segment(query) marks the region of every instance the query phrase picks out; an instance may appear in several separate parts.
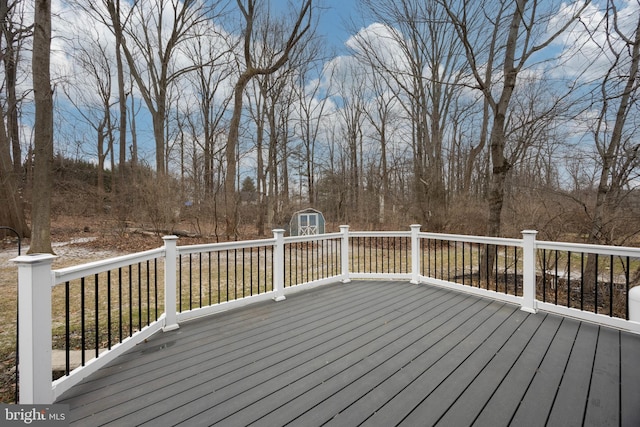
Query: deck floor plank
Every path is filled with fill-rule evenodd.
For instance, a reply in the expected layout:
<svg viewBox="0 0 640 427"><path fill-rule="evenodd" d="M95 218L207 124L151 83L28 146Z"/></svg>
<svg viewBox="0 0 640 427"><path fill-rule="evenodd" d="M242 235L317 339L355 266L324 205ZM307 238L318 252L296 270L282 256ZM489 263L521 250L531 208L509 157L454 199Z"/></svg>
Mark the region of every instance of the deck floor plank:
<svg viewBox="0 0 640 427"><path fill-rule="evenodd" d="M488 413L499 414L500 418L486 422L482 419L478 420L477 425L508 425L512 415L525 393L544 357L561 323L561 318L548 315L548 319L544 319L527 342L527 335L521 334L514 335L496 355L481 373L460 396L442 418L437 423L442 426L461 425L472 425L481 412L486 408ZM482 396L490 395L488 400L476 398Z"/></svg>
<svg viewBox="0 0 640 427"><path fill-rule="evenodd" d="M446 322L441 328L426 335L414 348L408 349L397 357L387 360L372 371L375 375L367 375L353 380L347 377L336 378L333 382L325 384L327 388L339 390L329 398L307 411L295 421L301 425L320 425L328 421L328 425L357 425L364 421L406 385L410 378L414 378L426 367L430 366L448 354L461 338L472 333L478 325L502 310L504 315L507 310L499 303L492 304L487 301L479 301L468 308L464 310L464 314L458 314ZM422 369L409 369L422 366Z"/></svg>
<svg viewBox="0 0 640 427"><path fill-rule="evenodd" d="M386 333L388 328L410 324L422 310L428 310L432 300L439 298L430 293L428 298L416 298L406 305L402 302L395 305L391 304L365 316L349 318L349 321L338 320L344 333L339 330L333 329L331 334L325 334L312 346L302 346L297 337L290 338L285 342L283 350L277 353L281 360L278 364L267 360L261 360L260 365L250 371L243 370L240 375L216 381L216 392L225 399L219 400L212 396L199 396L197 390L190 390L198 397L197 401L191 401L174 414L162 419L169 422L180 421L187 414L194 416L187 420L188 425L199 425L200 421L209 424L215 421L221 421L239 411L250 418L256 403L262 403L271 399L276 392L279 396L284 389L302 378L308 383L308 377L319 371L325 376L331 375L332 371L344 369L340 363L334 363L335 360L347 361L359 357L358 352L372 340L378 337L394 336ZM446 293L440 292L441 297L447 297ZM283 335L288 335L284 328ZM328 317L326 321L334 320Z"/></svg>
<svg viewBox="0 0 640 427"><path fill-rule="evenodd" d="M173 372L167 373L159 378L153 377L141 386L122 391L113 399L96 408L99 414L95 415L95 411L88 412L93 422L99 423L122 419L136 419L141 411L145 413L164 410L171 405L179 406L194 399L200 393L205 396L215 395L216 399L223 398L226 394L216 392L220 388L248 376L253 372L265 375L276 375L278 370L282 371L288 369L284 364L276 365L277 362L293 357L308 348L313 348L323 343L327 338L353 328L351 322L359 319L366 322L384 315L385 309L393 311L394 304L404 305L406 299L388 287L376 289L377 296L368 304L352 304L353 308L343 307L335 310L335 316L328 315L329 322L322 322L318 319L296 333L297 320L303 320L303 313L298 319L284 320L277 325L270 323L273 335L271 340L261 339L259 345L250 347L244 345L230 346L220 345L215 348L224 352L220 358L211 353L209 359L195 364L186 358L187 363L192 364L190 369L186 369L182 363L173 368ZM300 336L297 348L287 348L286 342L293 336ZM408 290L407 294L410 298L416 290ZM283 309L272 304L271 310ZM78 416L86 415L78 411ZM371 288L367 288L362 290L368 292ZM203 354L210 353L203 349Z"/></svg>
<svg viewBox="0 0 640 427"><path fill-rule="evenodd" d="M580 325L578 321L565 318L547 351L545 356L523 397L520 403L516 408L512 419L506 420L513 425L544 426L546 422L546 417L552 406L574 342ZM495 405L488 404L474 424L481 426L486 425L506 425L505 421L506 415L502 410L504 406L500 405L500 399L495 399Z"/></svg>
<svg viewBox="0 0 640 427"><path fill-rule="evenodd" d="M636 425L640 417L640 372L636 367L640 350L640 336L544 313L528 314L513 305L430 286L397 281L355 281L349 284L334 284L291 295L282 303L268 301L183 323L178 330L156 334L61 396L57 403L70 404L72 426L174 425L271 426L285 425L316 426L322 425L351 426L435 425L438 421L443 425L570 425L595 424Z"/></svg>
<svg viewBox="0 0 640 427"><path fill-rule="evenodd" d="M462 338L450 351L431 363L415 363L408 366L392 378L393 388L382 392L391 398L374 412L373 416L366 420L364 425L396 425L406 418L414 409L429 397L429 406L434 406L436 412L441 411L447 398L442 393L468 384L467 380L475 377L484 364L484 358L488 358L490 353L497 351L506 340L521 324L528 316L512 306L505 306L492 316L481 323L468 335ZM440 388L439 395L433 393ZM400 392L395 392L400 385Z"/></svg>
<svg viewBox="0 0 640 427"><path fill-rule="evenodd" d="M278 425L288 419L295 419L298 424L318 425L327 421L377 385L386 380L403 367L417 359L425 350L441 341L469 318L461 315L455 316L455 310L448 310L432 319L421 319L424 323L419 324L407 334L392 342L374 353L364 355L345 371L322 382L306 392L297 396L285 405L270 413L259 421L261 425ZM487 301L465 300L457 302L456 309L462 308L467 316L482 312L490 314ZM303 404L305 400L316 403L310 408Z"/></svg>
<svg viewBox="0 0 640 427"><path fill-rule="evenodd" d="M622 373L620 386L621 402L621 426L629 427L636 426L640 426L640 410L637 409L640 405L640 370L639 366L640 354L640 340L637 335L631 334L627 332L622 332L620 345L621 357L621 371Z"/></svg>
<svg viewBox="0 0 640 427"><path fill-rule="evenodd" d="M620 332L605 328L600 328L595 356L591 382L585 415L584 425L597 426L618 426L620 401L619 389L620 381L620 344L619 340ZM640 354L638 358L640 362Z"/></svg>
<svg viewBox="0 0 640 427"><path fill-rule="evenodd" d="M201 333L201 339L193 342L193 346L186 347L182 345L182 332L185 328L159 335L163 342L157 343L153 339L153 346L146 345L140 350L135 352L139 357L139 362L134 358L129 358L126 367L116 371L110 366L102 370L109 371L110 375L105 377L103 372L98 372L106 381L93 380L88 382L104 387L109 387L109 393L118 393L121 401L105 402L117 405L130 399L126 394L129 389L133 395L153 386L164 387L174 378L185 379L197 376L204 370L208 370L218 365L223 365L231 361L241 367L248 357L258 358L265 357L266 352L273 352L274 340L282 333L278 331L278 325L288 328L290 335L308 336L310 332L317 330L317 323L333 312L346 313L348 309L355 311L370 307L364 304L350 304L346 301L342 304L326 308L324 314L318 312L314 317L313 310L294 313L289 316L272 315L284 307L275 307L269 302L260 304L269 304L269 313L265 314L261 306L252 307L264 313L259 322L248 322L240 323L235 326L235 334L216 339L215 334ZM91 398L83 384L73 390L64 399L79 395L75 403L85 404ZM382 306L391 298L402 299L393 295L393 290L382 290L372 304ZM212 316L211 319L203 319L195 322L215 324L218 316ZM310 318L304 318L293 326L289 324L291 318L303 318L307 312ZM180 345L166 346L166 340L169 335L174 343L179 340ZM191 322L187 329L201 325ZM251 327L260 329L257 334ZM227 365L227 370L235 367ZM240 361L237 357L246 357ZM315 300L310 305L318 304ZM112 386L116 381L119 386ZM234 327L232 322L228 328ZM154 369L149 370L150 364ZM147 383L154 380L154 384Z"/></svg>
<svg viewBox="0 0 640 427"><path fill-rule="evenodd" d="M544 316L528 316L521 322L506 322L503 328L497 328L483 344L460 364L453 369L447 379L436 388L427 398L423 398L407 416L400 420L402 425L408 426L421 424L428 425L435 425L455 403L469 386L482 377L482 373L491 368L492 364L497 355L501 353L511 357L516 357L514 353L519 353L542 323ZM482 403L490 397L490 391L484 392L480 391L479 395L475 396L475 400ZM389 407L390 411L393 412L393 407Z"/></svg>
<svg viewBox="0 0 640 427"><path fill-rule="evenodd" d="M453 321L455 319L444 317L444 313L452 308L453 304L468 304L459 297L448 301L440 307L429 308L418 316L403 323L391 331L392 324L385 324L381 335L376 337L355 351L344 354L332 352L321 370L314 371L311 375L301 376L294 381L285 380L279 390L266 398L255 400L253 404L223 421L239 425L248 424L259 420L259 425L280 425L288 420L295 419L304 411L308 402L316 402L316 406L335 393L338 388L337 382L347 383L363 376L373 382L377 376L373 371L387 360L393 359L394 365L400 362L398 353L402 351L410 353L417 348L411 345L423 338L426 330L432 330L442 325L442 321ZM323 403L323 412L328 413ZM394 336L390 339L390 331Z"/></svg>
<svg viewBox="0 0 640 427"><path fill-rule="evenodd" d="M593 324L582 322L580 327L565 370L552 407L547 420L547 425L568 426L582 426L593 368L593 363L597 341L599 327Z"/></svg>

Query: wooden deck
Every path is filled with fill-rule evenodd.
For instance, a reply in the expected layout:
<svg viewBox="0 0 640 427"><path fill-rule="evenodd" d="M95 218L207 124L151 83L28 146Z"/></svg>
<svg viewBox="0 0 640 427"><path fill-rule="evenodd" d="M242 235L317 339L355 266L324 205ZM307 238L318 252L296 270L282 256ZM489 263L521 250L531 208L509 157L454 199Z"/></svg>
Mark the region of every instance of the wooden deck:
<svg viewBox="0 0 640 427"><path fill-rule="evenodd" d="M640 336L545 313L528 314L511 305L424 285L415 285L398 281L358 281L347 284L335 284L288 296L286 301L263 303L182 324L179 330L158 334L70 390L57 403L70 404L72 425L93 426L105 425L196 426L203 425L320 426L395 426L468 426L544 426L640 426Z"/></svg>

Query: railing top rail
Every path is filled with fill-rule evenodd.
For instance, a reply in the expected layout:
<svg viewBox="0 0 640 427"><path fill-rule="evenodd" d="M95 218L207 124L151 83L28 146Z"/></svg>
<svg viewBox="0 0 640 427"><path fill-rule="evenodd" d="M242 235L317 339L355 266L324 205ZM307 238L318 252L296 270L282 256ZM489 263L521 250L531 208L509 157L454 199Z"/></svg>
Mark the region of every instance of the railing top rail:
<svg viewBox="0 0 640 427"><path fill-rule="evenodd" d="M285 243L296 243L310 241L318 241L335 239L340 238L344 235L339 232L335 233L329 233L313 235L295 236L291 236L285 237ZM349 233L350 235L353 233Z"/></svg>
<svg viewBox="0 0 640 427"><path fill-rule="evenodd" d="M523 244L521 239L493 237L477 236L468 235L450 234L439 233L419 232L418 237L437 240L445 240L467 242L471 243L488 244L496 245L515 246L521 247Z"/></svg>
<svg viewBox="0 0 640 427"><path fill-rule="evenodd" d="M565 242L536 241L536 248L540 249L553 250L576 252L595 253L593 254L636 257L640 258L640 248L631 247L585 244Z"/></svg>
<svg viewBox="0 0 640 427"><path fill-rule="evenodd" d="M274 238L269 238L267 239L261 239L238 241L223 242L202 244L177 246L177 250L179 254L185 254L205 252L211 252L237 249L263 247L268 246L272 246L276 243Z"/></svg>
<svg viewBox="0 0 640 427"><path fill-rule="evenodd" d="M164 255L164 247L157 248L145 251L87 263L69 267L57 269L52 271L54 279L53 285L55 285L80 278L96 274L141 262L152 260Z"/></svg>
<svg viewBox="0 0 640 427"><path fill-rule="evenodd" d="M349 237L411 237L411 231L349 231Z"/></svg>

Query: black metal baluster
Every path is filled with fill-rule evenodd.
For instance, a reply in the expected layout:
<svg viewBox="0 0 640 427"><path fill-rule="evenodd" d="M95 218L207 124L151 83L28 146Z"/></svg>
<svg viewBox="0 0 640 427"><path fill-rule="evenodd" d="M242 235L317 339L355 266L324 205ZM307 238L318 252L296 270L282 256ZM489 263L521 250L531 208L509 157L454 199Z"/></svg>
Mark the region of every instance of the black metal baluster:
<svg viewBox="0 0 640 427"><path fill-rule="evenodd" d="M271 290L273 290L273 272L275 269L275 263L274 258L273 260L274 254L273 247L270 247L268 252L271 254L271 278L270 276L271 282ZM266 292L267 289L267 274L266 272L267 266L265 265L264 284L264 288ZM267 254L267 248L265 245L264 250L264 254L266 260Z"/></svg>
<svg viewBox="0 0 640 427"><path fill-rule="evenodd" d="M146 326L150 326L150 313L151 309L150 292L150 262L148 259L146 262L146 281L147 305L146 303L147 319Z"/></svg>
<svg viewBox="0 0 640 427"><path fill-rule="evenodd" d="M466 268L465 259L465 243L463 240L462 245L462 284L465 285L465 266Z"/></svg>
<svg viewBox="0 0 640 427"><path fill-rule="evenodd" d="M598 269L599 259L599 254L596 253L595 256L595 288L594 286L595 294L594 298L595 304L595 312L597 315L598 311L598 277L599 271L598 273L599 267Z"/></svg>
<svg viewBox="0 0 640 427"><path fill-rule="evenodd" d="M393 267L392 272L394 272L396 271L397 263L397 259L396 248L399 244L398 238L394 238L393 241Z"/></svg>
<svg viewBox="0 0 640 427"><path fill-rule="evenodd" d="M341 262L343 254L342 253L342 243L341 239L337 239L335 242L336 250L336 273L342 273L342 264ZM344 255L347 256L347 254Z"/></svg>
<svg viewBox="0 0 640 427"><path fill-rule="evenodd" d="M546 289L547 285L546 284L547 270L546 255L547 251L545 248L543 251L543 269L542 273L543 281L543 302L546 302Z"/></svg>
<svg viewBox="0 0 640 427"><path fill-rule="evenodd" d="M86 341L85 334L85 277L81 277L81 292L80 290L81 295L81 365L85 367L85 345Z"/></svg>
<svg viewBox="0 0 640 427"><path fill-rule="evenodd" d="M630 280L630 257L628 256L626 257L627 263L625 271L625 319L629 321L629 302Z"/></svg>
<svg viewBox="0 0 640 427"><path fill-rule="evenodd" d="M518 282L519 284L518 275L518 268L517 270L518 264L518 247L514 245L514 292L515 296L519 296L518 289L519 289Z"/></svg>
<svg viewBox="0 0 640 427"><path fill-rule="evenodd" d="M368 237L366 241L370 242L369 243L369 268L368 272L371 273L373 270L373 252L374 238L372 237ZM366 264L365 267L366 269Z"/></svg>
<svg viewBox="0 0 640 427"><path fill-rule="evenodd" d="M234 275L233 280L234 296L234 300L238 300L237 291L237 280L238 276L237 269L238 265L237 260L237 248L234 248Z"/></svg>
<svg viewBox="0 0 640 427"><path fill-rule="evenodd" d="M208 257L207 261L208 265L208 275L207 273L208 279L208 305L211 306L212 304L212 265L211 258L212 254L210 250L208 253Z"/></svg>
<svg viewBox="0 0 640 427"><path fill-rule="evenodd" d="M142 330L142 283L141 276L142 278L141 268L141 264L140 261L137 265L138 267L137 271L138 275L138 328L139 331Z"/></svg>
<svg viewBox="0 0 640 427"><path fill-rule="evenodd" d="M253 248L251 248L250 255L250 295L253 295L253 275L254 277L253 270Z"/></svg>
<svg viewBox="0 0 640 427"><path fill-rule="evenodd" d="M505 294L508 294L508 286L509 282L508 277L508 248L505 244L503 251L504 249L504 274L505 290Z"/></svg>
<svg viewBox="0 0 640 427"><path fill-rule="evenodd" d="M155 321L159 320L158 319L158 283L157 264L157 260L158 259L154 258L154 303Z"/></svg>
<svg viewBox="0 0 640 427"><path fill-rule="evenodd" d="M404 263L405 265L407 260L406 257L406 252L408 252L407 248L405 246L405 256L403 259L402 252L402 241L404 240L401 236L398 240L400 244L400 254L398 258L398 261L400 264L397 269L393 270L394 273L402 273L402 264L403 264L402 260L404 259Z"/></svg>
<svg viewBox="0 0 640 427"><path fill-rule="evenodd" d="M448 239L447 244L447 281L451 282L451 247L450 243L451 243Z"/></svg>
<svg viewBox="0 0 640 427"><path fill-rule="evenodd" d="M112 340L112 318L111 313L112 309L111 296L111 269L107 273L107 347L110 351Z"/></svg>
<svg viewBox="0 0 640 427"><path fill-rule="evenodd" d="M119 343L123 342L123 308L122 301L123 297L122 286L122 266L118 270L118 292L119 298L118 296L119 310L118 309L119 316Z"/></svg>
<svg viewBox="0 0 640 427"><path fill-rule="evenodd" d="M323 240L320 241L320 260L322 261L320 264L320 278L324 278L328 277L328 258L325 258L325 245L327 241L323 239Z"/></svg>
<svg viewBox="0 0 640 427"><path fill-rule="evenodd" d="M554 304L558 305L558 290L559 286L558 273L559 273L558 268L558 250L556 250L555 253L555 261L554 259L555 265L555 269L554 280L555 290L554 295L555 293L554 300Z"/></svg>
<svg viewBox="0 0 640 427"><path fill-rule="evenodd" d="M309 282L309 269L310 265L309 260L309 240L305 241L305 255L306 263L305 282ZM266 291L266 286L265 289Z"/></svg>
<svg viewBox="0 0 640 427"><path fill-rule="evenodd" d="M221 279L221 262L220 258L221 256L220 251L217 251L217 303L219 304L221 301L220 293Z"/></svg>
<svg viewBox="0 0 640 427"><path fill-rule="evenodd" d="M182 254L180 254L178 260L179 260L179 264L178 269L179 269L178 274L179 294L179 306L178 311L182 313L183 301L182 278Z"/></svg>
<svg viewBox="0 0 640 427"><path fill-rule="evenodd" d="M609 280L610 278L609 291L609 316L613 318L613 304L614 282L614 256L610 254L610 275Z"/></svg>
<svg viewBox="0 0 640 427"><path fill-rule="evenodd" d="M66 280L65 285L65 375L69 375L70 371L70 314L70 282Z"/></svg>
<svg viewBox="0 0 640 427"><path fill-rule="evenodd" d="M132 285L133 287L132 272L132 267L133 266L129 265L128 268L129 296L129 317L128 321L129 327L129 336L130 338L133 334L133 290Z"/></svg>
<svg viewBox="0 0 640 427"><path fill-rule="evenodd" d="M95 320L95 326L94 324L95 330L95 357L97 358L99 355L99 280L97 272L94 276L95 295L94 296L95 317L94 322Z"/></svg>
<svg viewBox="0 0 640 427"><path fill-rule="evenodd" d="M481 275L482 251L481 246L479 243L477 246L478 251L477 255L478 263L478 288L482 288L481 281ZM489 270L490 269L488 251L489 253L489 245L487 244L485 245L485 249L487 256L485 257L486 259L486 271L487 287L488 285L490 275Z"/></svg>
<svg viewBox="0 0 640 427"><path fill-rule="evenodd" d="M567 251L567 276L566 280L567 288L567 307L570 308L571 306L571 251Z"/></svg>
<svg viewBox="0 0 640 427"><path fill-rule="evenodd" d="M285 278L289 277L288 278L288 281L285 281L285 287L290 286L292 286L292 273L293 275L292 268L292 244L288 244L286 245L285 246L285 259L288 260L284 266L289 268L288 269L285 273Z"/></svg>
<svg viewBox="0 0 640 427"><path fill-rule="evenodd" d="M190 252L189 257L189 282L188 280L189 286L189 310L193 310L193 274L192 263L192 255Z"/></svg>
<svg viewBox="0 0 640 427"><path fill-rule="evenodd" d="M581 270L580 279L580 310L584 310L584 253L581 253L581 263L580 272Z"/></svg>
<svg viewBox="0 0 640 427"><path fill-rule="evenodd" d="M202 286L203 282L202 281L203 277L202 264L202 252L198 252L199 264L199 307L202 308Z"/></svg>

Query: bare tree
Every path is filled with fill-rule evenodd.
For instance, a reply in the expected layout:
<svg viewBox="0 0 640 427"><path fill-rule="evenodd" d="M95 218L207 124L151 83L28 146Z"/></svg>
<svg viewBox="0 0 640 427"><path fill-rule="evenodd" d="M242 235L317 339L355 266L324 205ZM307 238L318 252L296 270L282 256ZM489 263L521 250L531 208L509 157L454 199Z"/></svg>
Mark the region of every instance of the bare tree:
<svg viewBox="0 0 640 427"><path fill-rule="evenodd" d="M98 163L97 167L98 207L101 208L105 191L104 178L105 161L114 147L114 137L113 133L118 121L113 119L111 110L116 101L112 92L113 81L112 72L113 58L106 42L97 36L92 40L76 40L74 48L74 60L82 72L75 73L68 85L62 86L65 94L89 127L96 131L96 140L95 151Z"/></svg>
<svg viewBox="0 0 640 427"><path fill-rule="evenodd" d="M119 116L119 136L118 140L119 144L119 165L118 172L120 185L116 187L116 191L120 190L124 185L126 177L125 171L127 138L127 95L124 65L122 55L123 32L120 20L121 11L120 4L120 0L111 1L109 0L104 0L112 23L111 27L115 38L115 45L114 49L116 66L118 94ZM134 165L136 160L135 151L132 157L132 165ZM118 202L119 210L122 210ZM112 150L112 158L114 154Z"/></svg>
<svg viewBox="0 0 640 427"><path fill-rule="evenodd" d="M232 47L225 44L229 39L222 40L218 37L202 37L193 40L187 48L188 56L193 59L193 64L207 64L197 68L187 76L195 90L198 99L197 118L194 117L194 124L199 123L198 128L194 127L192 132L203 155L203 175L204 195L212 196L215 189L215 165L219 164L215 158L217 153L224 148L216 146L220 135L225 129L227 108L232 97L223 94L223 85L230 77L233 71L230 61Z"/></svg>
<svg viewBox="0 0 640 427"><path fill-rule="evenodd" d="M204 3L194 0L146 0L135 2L129 10L123 10L119 1L104 0L108 11L111 26L116 36L116 42L121 46L131 74L152 117L155 145L156 169L159 176L167 173L165 156L166 142L164 136L168 105L167 91L172 83L185 74L205 64L186 65L178 58L180 48L186 41L205 35L210 26L204 24L217 17L220 0Z"/></svg>
<svg viewBox="0 0 640 427"><path fill-rule="evenodd" d="M24 24L24 3L17 1L0 0L0 11L2 46L2 62L4 66L4 73L6 96L7 133L10 139L15 173L21 172L22 151L20 142L19 121L19 104L21 100L17 92L19 64L25 40L32 34L32 27Z"/></svg>
<svg viewBox="0 0 640 427"><path fill-rule="evenodd" d="M379 203L378 220L381 224L385 221L388 202L391 197L389 162L389 147L392 142L392 135L397 129L395 124L398 120L397 106L399 102L397 97L389 87L384 84L384 78L378 75L377 68L373 67L368 80L373 97L365 111L366 116L370 126L373 128L373 134L369 136L379 143L379 162L375 165L374 170L378 172L381 185L377 190Z"/></svg>
<svg viewBox="0 0 640 427"><path fill-rule="evenodd" d="M364 139L364 130L366 102L366 73L359 64L353 62L341 72L333 75L334 79L333 84L341 106L337 113L339 118L340 134L343 143L342 147L344 155L346 179L347 208L353 215L357 213L357 217L363 217L365 209L363 202L363 180L364 160L362 155Z"/></svg>
<svg viewBox="0 0 640 427"><path fill-rule="evenodd" d="M51 0L35 0L33 48L32 66L35 107L34 140L34 182L32 196L32 238L29 253L53 253L51 242L51 207L53 147L53 100L50 75L51 14Z"/></svg>
<svg viewBox="0 0 640 427"><path fill-rule="evenodd" d="M19 195L18 182L17 175L13 169L10 152L10 139L8 136L4 121L0 119L0 202L4 207L0 212L0 223L11 227L17 231L23 237L30 237L30 230L27 223L22 202ZM0 105L0 115L3 114L3 109Z"/></svg>
<svg viewBox="0 0 640 427"><path fill-rule="evenodd" d="M19 193L22 168L22 151L20 142L19 121L19 104L21 100L17 92L18 78L18 69L25 39L31 34L31 27L24 24L23 8L24 3L16 1L0 0L0 54L2 59L4 81L2 87L6 104L6 108L0 104L0 160L0 202L5 207L0 214L0 223L11 226L23 237L29 237L30 233L24 210L24 206Z"/></svg>
<svg viewBox="0 0 640 427"><path fill-rule="evenodd" d="M303 170L301 178L306 180L308 202L310 206L315 206L317 199L316 181L317 175L316 169L317 165L317 148L323 123L327 119L325 114L329 97L322 93L322 78L318 78L321 73L312 66L317 63L312 60L319 52L317 46L312 46L311 58L298 71L298 80L293 86L295 93L295 104L297 108L297 134L301 143L298 156Z"/></svg>
<svg viewBox="0 0 640 427"><path fill-rule="evenodd" d="M550 33L544 33L551 19L555 17L557 12L554 4L543 4L542 0L490 1L459 1L440 0L437 2L444 7L457 35L463 44L468 66L475 81L474 88L481 91L488 105L492 121L489 137L489 145L492 167L488 199L489 207L489 215L486 232L493 237L501 234L501 220L507 176L512 166L507 154L508 117L519 75L525 70L533 55L547 47L578 19L589 2L582 2L576 6L564 22Z"/></svg>
<svg viewBox="0 0 640 427"><path fill-rule="evenodd" d="M380 70L379 75L387 81L390 89L394 91L411 126L411 145L413 153L413 174L416 217L434 230L441 229L446 217L447 196L444 169L444 154L445 138L452 100L459 96L461 88L458 82L466 72L461 60L462 46L452 30L445 11L432 2L410 0L396 1L389 0L381 1L364 0L363 3L376 20L386 26L373 40L362 37L356 38L358 55L371 66ZM386 49L375 46L380 42L387 44Z"/></svg>
<svg viewBox="0 0 640 427"><path fill-rule="evenodd" d="M615 1L608 1L606 25L606 34L608 39L606 45L608 56L612 57L612 63L603 78L600 86L601 106L593 131L595 145L600 170L597 185L596 199L592 209L588 243L609 244L620 243L630 236L620 227L615 227L616 219L622 212L621 203L632 191L626 190L637 176L640 165L640 144L637 140L638 124L638 116L637 112L640 76L640 16L636 16L637 21L632 26L631 34L620 25ZM638 227L633 228L631 235L639 232Z"/></svg>
<svg viewBox="0 0 640 427"><path fill-rule="evenodd" d="M231 118L226 149L226 156L227 168L225 180L225 193L226 213L225 218L227 239L237 237L239 198L236 190L237 152L244 93L248 84L255 76L273 74L286 64L292 51L310 29L312 22L312 0L304 0L300 6L290 9L297 11L292 22L276 22L270 18L268 10L260 10L257 5L259 2L255 0L236 0L243 19L243 53L241 71L234 87L233 113ZM271 45L264 45L256 46L256 32L261 31L260 25L273 26ZM257 55L257 50L268 50L272 55Z"/></svg>

